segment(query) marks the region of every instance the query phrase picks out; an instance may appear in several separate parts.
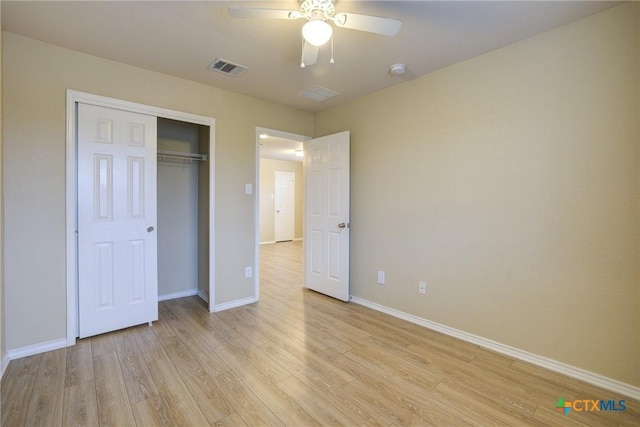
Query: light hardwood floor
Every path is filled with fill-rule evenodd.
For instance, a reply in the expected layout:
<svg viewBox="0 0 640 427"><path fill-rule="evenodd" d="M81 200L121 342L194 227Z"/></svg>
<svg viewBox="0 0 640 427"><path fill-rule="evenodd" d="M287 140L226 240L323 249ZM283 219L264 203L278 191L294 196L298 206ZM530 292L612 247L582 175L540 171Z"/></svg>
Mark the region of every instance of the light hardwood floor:
<svg viewBox="0 0 640 427"><path fill-rule="evenodd" d="M259 303L210 315L197 297L160 302L160 320L151 327L141 326L82 340L72 347L11 361L3 378L1 392L1 426L150 426L157 425L208 426L274 426L351 425L384 426L425 425L594 425L639 425L640 403L540 368L517 361L354 304L348 304L302 289L300 242L261 246L261 290ZM553 409L560 396L568 401L587 399L626 400L625 412L571 412L565 416Z"/></svg>

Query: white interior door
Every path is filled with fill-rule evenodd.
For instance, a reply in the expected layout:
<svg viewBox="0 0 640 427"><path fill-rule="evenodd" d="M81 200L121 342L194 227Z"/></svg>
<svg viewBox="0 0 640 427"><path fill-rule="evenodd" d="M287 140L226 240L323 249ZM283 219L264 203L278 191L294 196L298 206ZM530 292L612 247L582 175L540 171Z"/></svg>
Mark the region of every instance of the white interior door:
<svg viewBox="0 0 640 427"><path fill-rule="evenodd" d="M78 109L78 296L79 334L80 338L158 320L157 272L156 197L156 117L79 103Z"/></svg>
<svg viewBox="0 0 640 427"><path fill-rule="evenodd" d="M304 247L305 253L305 283L308 288L344 301L349 301L349 292L350 186L350 133L346 131L340 133L311 140L305 142L305 227Z"/></svg>
<svg viewBox="0 0 640 427"><path fill-rule="evenodd" d="M274 193L274 205L275 209L274 218L274 233L276 242L283 241L289 241L295 239L295 173L289 172L282 172L276 171L274 174L275 189Z"/></svg>

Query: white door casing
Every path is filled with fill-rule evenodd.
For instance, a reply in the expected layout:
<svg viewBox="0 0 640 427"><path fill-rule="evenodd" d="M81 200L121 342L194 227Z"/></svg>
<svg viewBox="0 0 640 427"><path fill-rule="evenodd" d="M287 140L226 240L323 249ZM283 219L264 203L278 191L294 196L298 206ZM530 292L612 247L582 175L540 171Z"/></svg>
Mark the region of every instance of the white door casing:
<svg viewBox="0 0 640 427"><path fill-rule="evenodd" d="M80 338L158 320L156 204L156 117L137 113L78 103L78 268L79 334Z"/></svg>
<svg viewBox="0 0 640 427"><path fill-rule="evenodd" d="M295 239L295 173L291 172L282 172L276 171L274 174L275 193L274 202L274 237L276 242L283 241L289 241Z"/></svg>
<svg viewBox="0 0 640 427"><path fill-rule="evenodd" d="M304 239L305 261L305 284L308 288L347 302L350 296L349 291L350 193L350 132L346 131L340 133L310 140L305 143L305 235Z"/></svg>

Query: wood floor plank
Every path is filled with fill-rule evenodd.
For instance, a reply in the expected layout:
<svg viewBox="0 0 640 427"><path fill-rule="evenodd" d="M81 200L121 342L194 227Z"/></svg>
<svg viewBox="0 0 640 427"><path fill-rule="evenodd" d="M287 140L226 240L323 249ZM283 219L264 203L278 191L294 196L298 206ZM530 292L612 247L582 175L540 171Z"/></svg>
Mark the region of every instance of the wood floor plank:
<svg viewBox="0 0 640 427"><path fill-rule="evenodd" d="M172 363L166 359L160 359L150 364L149 369L161 396L167 406L171 418L176 425L193 426L207 426L209 423L186 386L182 381L179 374Z"/></svg>
<svg viewBox="0 0 640 427"><path fill-rule="evenodd" d="M176 332L171 326L172 320L176 320L173 313L167 310L162 318L155 322L147 328L153 329L154 334L159 338L166 337L175 336Z"/></svg>
<svg viewBox="0 0 640 427"><path fill-rule="evenodd" d="M404 426L417 424L419 421L414 413L405 407L392 403L390 404L389 398L393 396L386 394L385 389L369 384L365 384L357 380L345 386L352 399L355 399L367 406L371 414L378 420L388 425L399 425Z"/></svg>
<svg viewBox="0 0 640 427"><path fill-rule="evenodd" d="M294 376L290 376L278 382L278 386L284 390L306 411L323 426L349 426L357 424L345 414L323 400L318 399L314 390Z"/></svg>
<svg viewBox="0 0 640 427"><path fill-rule="evenodd" d="M131 331L135 338L146 362L149 363L166 357L157 336L154 332L153 327L141 326L137 326L139 327L131 328Z"/></svg>
<svg viewBox="0 0 640 427"><path fill-rule="evenodd" d="M289 367L294 376L313 390L317 398L336 408L343 413L348 413L350 418L354 420L356 425L381 425L378 421L370 416L371 409L353 400L348 392L343 389L342 383L329 380L324 376L295 358L285 352L280 353L277 348L273 348L274 352L268 353L274 358Z"/></svg>
<svg viewBox="0 0 640 427"><path fill-rule="evenodd" d="M202 366L206 366L208 373L216 385L222 392L226 399L241 416L244 421L249 425L282 426L282 422L229 368L223 360L215 353L214 348L225 344L222 340L213 334L209 333L209 321L204 321L203 307L199 304L192 304L193 301L186 301L186 305L191 305L194 309L187 318L183 319L188 325L179 329L179 334L181 338L189 342L189 350L198 360ZM166 310L168 303L164 303L160 305L161 314ZM217 320L216 324L221 323Z"/></svg>
<svg viewBox="0 0 640 427"><path fill-rule="evenodd" d="M115 352L115 346L113 342L113 334L101 334L90 338L92 356L94 357L102 355L111 352Z"/></svg>
<svg viewBox="0 0 640 427"><path fill-rule="evenodd" d="M513 398L526 394L527 400L540 406L552 408L560 396L569 401L587 399L596 400L600 399L617 401L623 399L628 403L626 410L621 412L596 411L592 412L575 411L572 417L587 423L593 422L597 425L636 425L640 415L640 402L616 394L582 382L542 368L515 360L509 369L503 369L486 361L482 363L473 363L482 366L482 370L469 370L466 374L467 378L482 378L493 385L487 386L488 394L494 390L498 390L503 393L507 390L513 390L511 394ZM521 391L515 388L521 386Z"/></svg>
<svg viewBox="0 0 640 427"><path fill-rule="evenodd" d="M441 374L430 369L429 365L420 360L416 360L406 353L407 352L374 346L372 341L368 341L356 347L348 352L344 353L345 357L354 359L363 364L376 367L376 369L382 376L394 378L401 378L420 387L430 388L438 384L444 378Z"/></svg>
<svg viewBox="0 0 640 427"><path fill-rule="evenodd" d="M163 400L159 395L157 395L133 404L133 411L135 420L137 426L164 426L169 427L175 425Z"/></svg>
<svg viewBox="0 0 640 427"><path fill-rule="evenodd" d="M368 332L364 331L345 322L343 316L336 316L325 313L321 310L313 309L309 309L305 302L300 303L296 302L295 304L290 302L288 306L299 311L303 318L308 318L314 321L316 325L324 331L333 335L340 340L348 342L352 342L353 340L360 341L371 336ZM315 292L304 289L301 291L305 298L320 298Z"/></svg>
<svg viewBox="0 0 640 427"><path fill-rule="evenodd" d="M25 375L31 375L37 373L40 361L42 354L35 355L29 356L26 357L10 361L3 376L2 381L18 377Z"/></svg>
<svg viewBox="0 0 640 427"><path fill-rule="evenodd" d="M117 355L114 350L94 357L93 359L96 395L98 406L98 415L100 426L136 426L135 422L130 401L129 402L126 386ZM114 342L110 339L112 346Z"/></svg>
<svg viewBox="0 0 640 427"><path fill-rule="evenodd" d="M85 339L81 340L77 340L75 345L67 348L66 367L65 387L69 387L81 384L88 381L93 381L94 378L92 354L92 348L90 339Z"/></svg>
<svg viewBox="0 0 640 427"><path fill-rule="evenodd" d="M289 371L299 376L309 375L313 371L327 380L336 385L343 386L355 380L348 372L338 369L323 356L323 353L318 354L314 353L306 353L295 348L285 345L279 345L275 343L271 343L260 347L264 352L289 369Z"/></svg>
<svg viewBox="0 0 640 427"><path fill-rule="evenodd" d="M65 381L66 357L66 349L60 349L42 354L34 385L34 389L30 399L28 412L25 423L27 425L46 425L51 426L62 425L63 399L64 394L63 392Z"/></svg>
<svg viewBox="0 0 640 427"><path fill-rule="evenodd" d="M273 410L285 425L303 425L308 426L320 424L304 410L304 409L264 374L257 369L252 363L243 357L236 354L228 347L222 346L214 350L220 357L232 370L236 376L264 402L266 406Z"/></svg>
<svg viewBox="0 0 640 427"><path fill-rule="evenodd" d="M250 427L244 420L238 413L234 413L215 423L215 427Z"/></svg>
<svg viewBox="0 0 640 427"><path fill-rule="evenodd" d="M346 341L339 340L316 327L316 322L296 315L291 312L295 310L287 310L290 306L282 308L281 306L278 310L273 310L272 308L260 309L262 317L258 317L260 321L273 327L282 333L295 340L307 344L312 339L319 352L327 348L333 348L340 352L347 352L351 347ZM297 324L301 326L300 328L290 328L290 324Z"/></svg>
<svg viewBox="0 0 640 427"><path fill-rule="evenodd" d="M305 331L297 329L291 330L282 322L265 312L260 311L257 307L248 307L244 309L246 313L256 317L255 327L259 329L265 336L275 342L279 342L286 341L290 348L294 348L303 349L308 352L321 353L324 349L328 348L326 344L322 342L312 335L307 335Z"/></svg>
<svg viewBox="0 0 640 427"><path fill-rule="evenodd" d="M113 336L114 343L127 389L129 401L133 404L143 400L153 398L158 395L158 391L152 379L142 353L137 343L134 332L128 329L119 332Z"/></svg>
<svg viewBox="0 0 640 427"><path fill-rule="evenodd" d="M208 372L215 384L222 392L226 399L241 416L248 425L257 426L283 426L282 422L229 368L223 360L215 353L214 348L219 345L223 345L223 341L214 338L212 334L204 333L208 330L206 325L197 321L198 312L194 311L189 319L192 327L180 329L181 338L188 340L190 352L196 357L202 366L206 366ZM166 307L165 303L160 305L163 312Z"/></svg>
<svg viewBox="0 0 640 427"><path fill-rule="evenodd" d="M74 385L66 387L64 390L63 417L62 426L87 426L87 427L99 425L96 393L95 390L95 384L93 380L79 382Z"/></svg>
<svg viewBox="0 0 640 427"><path fill-rule="evenodd" d="M33 392L37 374L37 370L8 378L3 378L0 393L1 397L0 412L0 418L2 426L20 426L25 425L29 408L30 399Z"/></svg>
<svg viewBox="0 0 640 427"><path fill-rule="evenodd" d="M455 401L457 405L464 406L468 411L473 413L476 420L480 416L484 417L489 420L491 425L528 425L541 424L532 419L537 406L529 405L523 405L518 402L500 401L489 397L475 390L470 389L455 381L444 380L436 386L436 390L446 396L449 401Z"/></svg>
<svg viewBox="0 0 640 427"><path fill-rule="evenodd" d="M311 369L328 379L343 385L353 381L353 378L343 371L337 370L322 357L320 349L322 347L317 345L313 338L309 336L309 342L302 342L291 339L284 333L276 329L272 326L258 321L247 328L250 331L247 337L249 339L255 339L255 333L260 334L264 337L258 347L266 353L272 356L277 355L274 359L290 370L304 371ZM238 331L244 334L245 330Z"/></svg>
<svg viewBox="0 0 640 427"><path fill-rule="evenodd" d="M223 345L229 345L235 353L243 356L274 382L276 382L290 375L288 371L275 362L269 357L253 343L248 340L242 335L238 333L227 323L223 321L216 322L216 330L220 332L220 336L225 340ZM171 308L178 313L179 317L185 320L184 324L188 327L189 323L189 309L194 309L184 306ZM187 335L194 336L193 332L180 328L181 337ZM220 343L213 343L214 347Z"/></svg>
<svg viewBox="0 0 640 427"><path fill-rule="evenodd" d="M176 368L178 373L211 426L228 416L234 411L222 392L203 367L191 353L185 345L176 337L167 337L162 340L164 349Z"/></svg>
<svg viewBox="0 0 640 427"><path fill-rule="evenodd" d="M538 421L544 425L570 427L583 427L588 424L582 422L574 417L566 416L560 414L552 408L547 408L543 406L539 406L536 411L534 415L534 420Z"/></svg>
<svg viewBox="0 0 640 427"><path fill-rule="evenodd" d="M406 351L422 359L432 371L446 378L461 382L472 388L488 393L492 390L500 390L507 395L537 404L542 402L538 391L522 376L512 373L500 366L494 370L478 369L476 364L462 362L458 360L449 358L430 349L417 346L409 346Z"/></svg>
<svg viewBox="0 0 640 427"><path fill-rule="evenodd" d="M567 400L612 400L616 402L624 399L626 409L620 412L606 411L599 411L578 413L575 410L573 415L595 420L602 425L640 425L640 402L612 392L603 390L595 386L571 379L557 373L516 360L512 365L511 370L525 375L533 381L543 384L553 384L546 389L550 391L547 394L554 403L560 395ZM544 390L543 386L539 387Z"/></svg>
<svg viewBox="0 0 640 427"><path fill-rule="evenodd" d="M375 390L391 390L396 396L390 400L384 407L388 406L390 410L395 406L397 411L397 405L390 404L394 399L398 399L398 403L405 408L399 408L401 414L411 419L418 418L426 424L441 425L456 425L462 423L461 419L449 415L456 412L446 404L439 404L432 398L428 397L428 392L434 389L434 385L425 386L415 385L415 381L409 381L405 378L397 377L389 377L383 378L376 366L372 366L365 361L358 361L357 358L349 357L349 353L342 354L330 351L325 351L327 358L340 368L346 370L358 380L360 384L366 384ZM366 397L363 401L370 405L370 399ZM399 417L396 413L394 424L398 422Z"/></svg>

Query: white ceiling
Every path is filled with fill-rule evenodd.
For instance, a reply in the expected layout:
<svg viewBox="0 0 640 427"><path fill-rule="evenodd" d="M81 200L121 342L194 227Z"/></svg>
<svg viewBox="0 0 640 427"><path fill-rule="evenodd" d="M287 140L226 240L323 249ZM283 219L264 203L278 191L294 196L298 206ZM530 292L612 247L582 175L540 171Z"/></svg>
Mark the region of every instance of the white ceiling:
<svg viewBox="0 0 640 427"><path fill-rule="evenodd" d="M329 47L322 48L317 65L300 68L301 39L300 32L303 21L231 19L227 7L252 7L298 9L298 1L208 1L200 2L178 1L140 1L39 2L2 0L2 29L86 53L264 99L308 111L315 112L428 73L598 12L619 3L608 1L461 2L453 1L336 1L336 11L365 14L400 19L403 23L398 36L389 37L340 28L334 30L335 64L329 64ZM207 70L207 66L218 57L247 66L250 70L235 78ZM319 85L337 92L338 96L319 103L300 97L298 93ZM396 63L408 64L405 76L393 76L388 73L389 66Z"/></svg>
<svg viewBox="0 0 640 427"><path fill-rule="evenodd" d="M303 149L303 142L278 136L269 136L266 138L260 140L259 154L261 158L265 158L291 161L302 162L302 158L296 156L295 151Z"/></svg>

